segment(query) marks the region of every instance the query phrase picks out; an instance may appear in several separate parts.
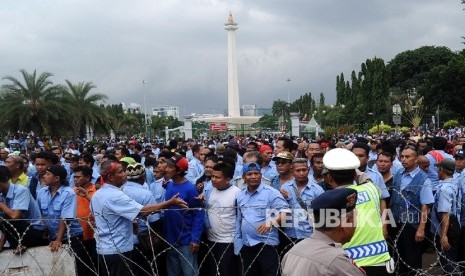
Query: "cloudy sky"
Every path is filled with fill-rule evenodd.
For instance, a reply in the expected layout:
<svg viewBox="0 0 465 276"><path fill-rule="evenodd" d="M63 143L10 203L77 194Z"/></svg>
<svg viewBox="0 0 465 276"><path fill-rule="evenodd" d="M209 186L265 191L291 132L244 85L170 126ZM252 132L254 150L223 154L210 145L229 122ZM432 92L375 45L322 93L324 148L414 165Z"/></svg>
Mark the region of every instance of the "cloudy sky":
<svg viewBox="0 0 465 276"><path fill-rule="evenodd" d="M73 82L92 81L97 87L94 92L108 94L110 103L143 103L144 90L147 96L147 107L165 104L180 106L181 114L196 113L221 113L227 106L227 34L223 27L231 10L240 29L236 33L240 99L241 104L255 104L261 107L270 107L274 99L286 100L289 91L291 101L308 91L316 95L323 91L329 104L335 102L335 78L342 72L349 74L368 58L376 56L388 61L400 52L426 45L446 46L455 51L463 49L461 36L465 35L465 12L459 0L350 0L140 0L136 1L84 0L0 0L0 76L11 75L19 78L19 69L54 73L53 81L61 84L67 79Z"/></svg>

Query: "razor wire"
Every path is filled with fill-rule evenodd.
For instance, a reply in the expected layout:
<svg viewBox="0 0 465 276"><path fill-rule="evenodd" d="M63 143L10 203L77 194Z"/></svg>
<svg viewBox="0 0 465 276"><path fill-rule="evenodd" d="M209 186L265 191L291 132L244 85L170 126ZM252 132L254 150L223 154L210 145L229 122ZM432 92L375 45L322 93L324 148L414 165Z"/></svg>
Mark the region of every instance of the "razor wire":
<svg viewBox="0 0 465 276"><path fill-rule="evenodd" d="M163 233L157 229L153 229L148 221L142 218L136 218L140 222L145 223L148 229L148 240L159 239L161 243L159 248L152 248L145 251L135 244L133 258L124 258L134 275L164 275L166 267L165 259L168 251L172 250L179 254L184 261L189 262L176 245L168 243ZM440 258L447 258L437 241L439 233L431 233L430 228L425 228L425 236L423 244L427 243L434 252L426 253L431 260L420 269L409 267L412 273L419 275L442 275L444 271ZM210 270L216 271L215 275L219 275L220 268L225 261L226 249L220 256L214 256L213 251L220 243L209 241L204 234L200 244L201 250L198 254L198 268L197 275L211 275ZM68 238L63 244L62 249L54 254L70 254L76 263L80 261L94 275L99 275L108 270L107 263L86 250L82 252L75 252L72 238ZM244 261L241 254L235 257L238 275L247 275L252 268L261 252L266 249L264 244L248 267L243 267ZM400 254L397 247L400 236L408 224L401 224L393 240L388 236L386 240L390 248L391 257ZM6 267L0 267L0 275L6 275L14 258L19 258L8 249L0 254L0 260ZM15 229L10 235L16 237L19 245L23 245L23 239L31 226L30 224L22 234L17 230L9 220L0 217L0 223L11 227L0 229ZM43 275L55 275L54 268L50 271L41 268L41 262L39 256L32 256L28 248L25 252L21 252L20 255L27 255L36 264L27 264L37 266ZM449 275L461 275L459 271L465 270L465 263L449 259L458 274L445 274ZM281 262L284 252L277 247L273 247L278 257L278 269L275 274L280 276ZM183 213L195 210L209 211L204 207L183 209ZM248 208L263 212L264 206L248 206L240 208ZM402 196L408 208L418 211L422 211L409 204L409 200ZM84 221L91 226L94 232L98 230L92 220L88 219ZM402 263L409 266L402 258L396 258L396 268ZM281 228L276 228L282 237L289 238ZM130 237L123 237L129 241L134 242L135 235ZM215 209L234 208L240 207L214 207ZM67 236L70 237L70 228L67 226ZM231 242L226 248L229 249L234 246ZM221 214L221 212L215 211L208 214ZM288 246L292 247L296 243L291 241ZM458 248L458 251L465 252L465 248ZM429 215L426 219L429 223L432 223ZM232 240L236 234L230 232ZM245 221L252 226L253 222ZM179 223L186 224L181 219ZM311 214L308 218L311 222ZM110 221L107 227L111 227ZM112 233L122 235L124 233ZM123 251L119 255L124 256ZM425 251L422 258L425 259ZM187 224L184 229L188 230ZM392 275L403 275L396 273ZM431 214L431 207L428 214Z"/></svg>

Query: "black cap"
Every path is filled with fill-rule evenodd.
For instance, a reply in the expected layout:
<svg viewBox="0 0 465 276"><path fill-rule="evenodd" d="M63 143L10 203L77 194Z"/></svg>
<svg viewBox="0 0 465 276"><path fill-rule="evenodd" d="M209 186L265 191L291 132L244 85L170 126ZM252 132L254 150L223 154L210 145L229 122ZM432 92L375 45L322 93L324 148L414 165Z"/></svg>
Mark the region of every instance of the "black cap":
<svg viewBox="0 0 465 276"><path fill-rule="evenodd" d="M463 158L465 158L465 153L463 149L459 149L459 151L458 149L454 155L454 158L458 157Z"/></svg>

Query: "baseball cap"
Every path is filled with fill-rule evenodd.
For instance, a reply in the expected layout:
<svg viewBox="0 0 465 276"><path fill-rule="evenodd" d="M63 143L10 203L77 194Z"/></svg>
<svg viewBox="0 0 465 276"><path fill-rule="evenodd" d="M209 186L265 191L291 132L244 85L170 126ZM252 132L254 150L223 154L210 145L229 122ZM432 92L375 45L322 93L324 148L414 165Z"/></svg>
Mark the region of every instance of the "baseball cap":
<svg viewBox="0 0 465 276"><path fill-rule="evenodd" d="M257 163L251 162L245 163L242 169L242 174L244 175L248 172L253 171L257 171L261 172L261 168Z"/></svg>
<svg viewBox="0 0 465 276"><path fill-rule="evenodd" d="M292 161L294 158L294 156L289 152L286 151L278 153L275 157L272 158L273 161L276 161L278 159L283 159Z"/></svg>
<svg viewBox="0 0 465 276"><path fill-rule="evenodd" d="M459 149L459 151L458 149L454 155L454 158L458 157L465 158L465 151L463 149Z"/></svg>
<svg viewBox="0 0 465 276"><path fill-rule="evenodd" d="M182 172L186 172L188 169L188 159L179 154L177 154L169 158L165 159L165 162L176 167L177 168Z"/></svg>

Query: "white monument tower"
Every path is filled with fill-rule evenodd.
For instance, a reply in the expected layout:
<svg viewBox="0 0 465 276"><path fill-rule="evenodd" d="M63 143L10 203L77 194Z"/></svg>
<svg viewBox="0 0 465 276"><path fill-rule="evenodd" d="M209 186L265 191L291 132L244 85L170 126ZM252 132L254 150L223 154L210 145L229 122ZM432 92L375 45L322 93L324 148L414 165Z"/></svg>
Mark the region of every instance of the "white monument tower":
<svg viewBox="0 0 465 276"><path fill-rule="evenodd" d="M239 97L238 84L237 68L236 51L236 41L235 32L238 28L237 23L235 23L231 11L228 17L228 21L225 25L225 29L228 33L228 117L240 117Z"/></svg>

